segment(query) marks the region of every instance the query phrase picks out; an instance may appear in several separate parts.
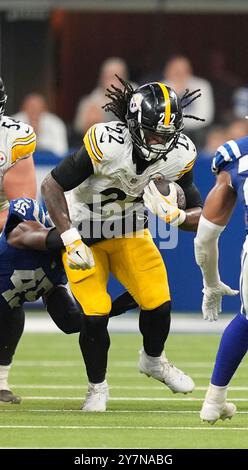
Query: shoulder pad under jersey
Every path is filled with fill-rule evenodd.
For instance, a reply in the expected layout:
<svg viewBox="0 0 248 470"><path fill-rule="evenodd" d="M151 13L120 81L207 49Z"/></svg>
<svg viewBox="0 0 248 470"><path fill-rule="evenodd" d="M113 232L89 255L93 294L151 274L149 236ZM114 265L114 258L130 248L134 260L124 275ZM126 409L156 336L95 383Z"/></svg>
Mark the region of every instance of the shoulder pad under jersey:
<svg viewBox="0 0 248 470"><path fill-rule="evenodd" d="M192 170L196 160L197 154L196 148L194 144L188 136L181 134L178 140L176 147L172 151L175 155L175 167L177 168L176 179L181 178L185 174Z"/></svg>
<svg viewBox="0 0 248 470"><path fill-rule="evenodd" d="M14 164L20 159L25 158L29 156L34 152L36 145L36 136L31 126L20 121L15 121L14 119L4 116L0 122L0 126L6 148L4 149L8 158L10 165Z"/></svg>
<svg viewBox="0 0 248 470"><path fill-rule="evenodd" d="M102 164L106 161L114 159L112 158L120 157L120 153L124 153L125 145L129 144L130 138L127 128L125 124L119 121L113 121L106 123L101 123L93 125L86 133L84 137L84 143L87 151L91 159L94 166L99 166L97 165Z"/></svg>

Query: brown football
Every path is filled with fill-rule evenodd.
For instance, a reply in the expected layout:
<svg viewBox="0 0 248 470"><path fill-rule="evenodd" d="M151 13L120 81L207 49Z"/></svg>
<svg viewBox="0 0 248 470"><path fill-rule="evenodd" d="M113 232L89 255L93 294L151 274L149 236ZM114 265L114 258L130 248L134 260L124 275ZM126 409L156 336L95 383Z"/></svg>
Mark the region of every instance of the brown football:
<svg viewBox="0 0 248 470"><path fill-rule="evenodd" d="M175 185L177 192L177 203L179 208L184 210L186 207L186 201L185 194L182 188L175 182L170 181L165 179L166 178L162 176L164 175L155 175L152 179L160 193L166 196L168 195L170 191L169 184L172 183Z"/></svg>

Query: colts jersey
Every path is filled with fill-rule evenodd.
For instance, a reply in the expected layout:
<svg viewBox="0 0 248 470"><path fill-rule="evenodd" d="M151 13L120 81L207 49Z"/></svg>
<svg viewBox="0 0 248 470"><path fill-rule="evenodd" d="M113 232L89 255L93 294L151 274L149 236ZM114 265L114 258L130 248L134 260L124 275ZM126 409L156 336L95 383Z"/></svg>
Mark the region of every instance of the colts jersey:
<svg viewBox="0 0 248 470"><path fill-rule="evenodd" d="M217 149L212 165L212 169L214 173L218 173L223 170L229 172L231 179L231 183L236 192L237 192L238 198L241 202L243 206L245 215L245 225L247 235L248 233L248 137L244 137L240 139L228 141Z"/></svg>
<svg viewBox="0 0 248 470"><path fill-rule="evenodd" d="M3 190L3 177L6 172L21 159L29 157L34 152L36 144L36 137L32 127L19 121L16 121L4 115L0 121L0 211L7 209L9 204Z"/></svg>
<svg viewBox="0 0 248 470"><path fill-rule="evenodd" d="M58 260L48 252L28 249L22 249L16 248L8 244L7 238L7 234L20 222L28 220L36 220L46 226L45 215L43 210L36 201L28 198L20 198L10 202L8 218L0 238L0 308L8 307L12 308L21 306L26 301L35 301L54 286L68 283L64 272L60 257Z"/></svg>
<svg viewBox="0 0 248 470"><path fill-rule="evenodd" d="M126 125L117 121L96 124L88 130L84 138L84 143L94 169L94 174L87 179L70 193L69 204L71 219L83 237L87 238L83 230L89 220L101 222L114 222L136 217L136 221L142 218L142 215L136 215L143 213L143 223L144 221L144 209L142 196L145 187L154 175L161 174L168 180L175 181L191 170L196 158L196 150L194 145L188 137L184 135L180 136L176 147L168 153L166 161L162 159L152 162L140 174L137 170L136 164L133 160L133 146L130 134ZM128 232L127 228L124 233Z"/></svg>

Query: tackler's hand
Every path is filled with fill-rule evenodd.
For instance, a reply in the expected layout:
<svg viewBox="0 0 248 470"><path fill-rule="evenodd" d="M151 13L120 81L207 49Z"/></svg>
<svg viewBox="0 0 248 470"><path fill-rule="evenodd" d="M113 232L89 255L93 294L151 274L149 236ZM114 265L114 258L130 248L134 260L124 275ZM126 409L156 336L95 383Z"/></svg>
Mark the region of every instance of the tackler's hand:
<svg viewBox="0 0 248 470"><path fill-rule="evenodd" d="M202 307L203 319L211 321L217 321L219 313L221 313L222 309L222 296L226 295L233 296L237 295L240 292L231 288L227 285L220 281L217 286L213 287L209 287L205 286L203 290L203 298Z"/></svg>

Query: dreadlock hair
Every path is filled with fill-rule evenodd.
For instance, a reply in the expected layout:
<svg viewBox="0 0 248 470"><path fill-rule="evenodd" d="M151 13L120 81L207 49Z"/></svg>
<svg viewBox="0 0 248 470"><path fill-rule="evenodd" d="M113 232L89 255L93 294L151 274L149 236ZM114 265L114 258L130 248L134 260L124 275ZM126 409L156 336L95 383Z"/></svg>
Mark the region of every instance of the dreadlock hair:
<svg viewBox="0 0 248 470"><path fill-rule="evenodd" d="M181 103L182 109L184 109L201 96L200 89L195 90L191 92L189 92L189 89L186 89L184 94L181 99ZM206 120L193 115L191 115L183 114L183 118L189 118L204 122Z"/></svg>
<svg viewBox="0 0 248 470"><path fill-rule="evenodd" d="M106 112L111 112L121 121L126 124L127 124L126 116L127 112L127 106L134 91L134 89L131 84L120 77L117 74L115 75L123 86L123 90L111 84L111 88L108 88L105 96L111 100L102 107Z"/></svg>

